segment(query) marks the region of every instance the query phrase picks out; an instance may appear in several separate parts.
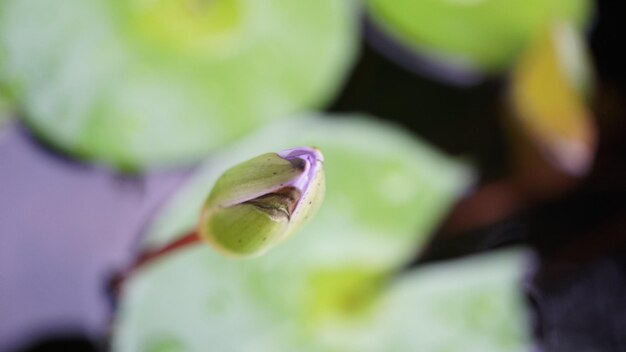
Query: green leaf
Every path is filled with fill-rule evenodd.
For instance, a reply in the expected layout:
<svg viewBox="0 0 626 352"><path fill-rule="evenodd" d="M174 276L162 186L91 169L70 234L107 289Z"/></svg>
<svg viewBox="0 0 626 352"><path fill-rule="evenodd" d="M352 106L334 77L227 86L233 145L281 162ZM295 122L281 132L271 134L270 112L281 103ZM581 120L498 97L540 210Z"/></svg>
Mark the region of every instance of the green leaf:
<svg viewBox="0 0 626 352"><path fill-rule="evenodd" d="M527 42L543 29L545 24L555 19L571 21L582 27L589 21L592 10L592 3L587 0L422 0L418 1L406 0L367 0L368 12L379 27L402 44L420 54L451 66L473 71L486 72L500 71L508 67L515 59Z"/></svg>
<svg viewBox="0 0 626 352"><path fill-rule="evenodd" d="M198 0L154 1L130 0L3 0L0 4L0 51L6 54L0 71L4 71L29 124L40 136L56 146L80 156L128 169L186 163L199 160L215 149L278 117L324 105L340 86L356 52L357 12L355 1L333 0L202 1Z"/></svg>

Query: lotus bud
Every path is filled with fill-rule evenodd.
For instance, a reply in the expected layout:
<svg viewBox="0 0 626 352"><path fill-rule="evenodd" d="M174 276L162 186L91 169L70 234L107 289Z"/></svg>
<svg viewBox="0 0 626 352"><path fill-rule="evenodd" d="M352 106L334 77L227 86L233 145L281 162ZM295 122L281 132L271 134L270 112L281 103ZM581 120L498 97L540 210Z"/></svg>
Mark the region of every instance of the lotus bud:
<svg viewBox="0 0 626 352"><path fill-rule="evenodd" d="M239 164L226 171L216 182L203 208L199 225L199 236L220 252L228 256L244 258L261 255L290 236L312 217L322 202L325 189L325 180L323 166L323 157L320 151L314 148L302 147L282 151L277 153L269 153L261 155Z"/></svg>

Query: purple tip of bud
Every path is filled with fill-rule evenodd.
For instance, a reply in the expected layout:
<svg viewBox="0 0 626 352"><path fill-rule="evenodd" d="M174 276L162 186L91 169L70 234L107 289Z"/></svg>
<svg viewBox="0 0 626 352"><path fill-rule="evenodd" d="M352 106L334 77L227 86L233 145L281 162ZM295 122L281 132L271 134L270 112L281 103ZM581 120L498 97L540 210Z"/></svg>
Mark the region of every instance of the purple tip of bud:
<svg viewBox="0 0 626 352"><path fill-rule="evenodd" d="M279 156L303 168L303 172L301 176L289 183L287 186L295 187L304 193L308 190L309 185L321 167L324 160L323 156L318 149L309 147L300 147L296 148L284 150L277 153Z"/></svg>

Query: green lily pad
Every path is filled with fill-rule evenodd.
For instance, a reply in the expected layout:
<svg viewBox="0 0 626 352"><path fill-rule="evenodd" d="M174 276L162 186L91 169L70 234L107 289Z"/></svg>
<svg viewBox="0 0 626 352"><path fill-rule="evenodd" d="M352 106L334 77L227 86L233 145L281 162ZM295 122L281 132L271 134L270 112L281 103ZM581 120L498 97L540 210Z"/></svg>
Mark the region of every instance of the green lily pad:
<svg viewBox="0 0 626 352"><path fill-rule="evenodd" d="M422 0L418 1L404 0L367 0L368 11L374 21L382 30L400 43L423 56L451 66L471 71L486 72L495 72L506 68L512 63L529 40L534 37L544 28L546 23L556 19L575 23L581 27L588 22L592 11L591 1L586 0Z"/></svg>
<svg viewBox="0 0 626 352"><path fill-rule="evenodd" d="M340 86L355 54L357 33L356 6L354 1L324 0L315 1L273 0L264 1L228 0L211 1L195 0L164 1L124 0L2 0L0 4L0 51L5 52L4 67L0 67L23 109L28 123L40 136L58 147L82 157L93 159L120 167L134 168L192 162L206 156L208 152L248 132L272 119L326 104Z"/></svg>
<svg viewBox="0 0 626 352"><path fill-rule="evenodd" d="M326 199L317 216L297 234L264 256L247 260L228 259L201 244L161 259L135 273L125 284L114 326L113 345L115 351L334 351L394 351L521 351L527 339L517 283L522 258L519 252L511 252L430 267L401 274L396 273L412 257L453 201L471 181L471 174L465 166L447 158L401 130L370 118L350 117L327 119L309 116L266 127L245 140L214 155L165 207L150 228L144 246L160 246L191 230L196 222L204 199L219 175L231 166L260 153L303 145L315 145L324 153L327 182Z"/></svg>

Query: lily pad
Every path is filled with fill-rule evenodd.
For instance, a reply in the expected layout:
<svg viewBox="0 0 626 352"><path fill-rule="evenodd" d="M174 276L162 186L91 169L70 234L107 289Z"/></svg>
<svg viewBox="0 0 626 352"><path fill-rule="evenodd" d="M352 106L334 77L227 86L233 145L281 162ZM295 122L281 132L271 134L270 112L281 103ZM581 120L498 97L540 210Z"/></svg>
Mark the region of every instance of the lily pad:
<svg viewBox="0 0 626 352"><path fill-rule="evenodd" d="M587 0L422 0L418 1L404 0L367 0L368 12L376 25L392 38L421 56L452 67L469 71L490 73L503 70L511 64L529 40L542 30L546 23L556 19L574 23L581 27L587 23L591 14L591 2Z"/></svg>
<svg viewBox="0 0 626 352"><path fill-rule="evenodd" d="M197 221L204 199L220 174L233 165L263 152L302 145L314 145L324 153L327 182L326 199L317 216L297 234L264 256L246 260L229 259L202 245L164 257L134 273L125 284L114 326L113 346L115 351L377 351L522 351L527 339L523 311L516 284L522 263L520 254L512 252L435 266L399 274L400 270L415 253L451 204L473 179L468 168L444 156L402 130L375 120L358 116L328 119L308 116L269 126L212 156L182 190L169 202L149 229L144 247L158 247L191 230Z"/></svg>
<svg viewBox="0 0 626 352"><path fill-rule="evenodd" d="M191 0L114 0L2 0L0 4L0 49L5 55L2 71L15 94L29 124L40 136L56 146L79 156L130 169L192 162L206 156L208 152L248 132L272 119L323 105L335 94L351 64L356 48L357 26L355 2L335 0L306 1L282 0L223 0L213 1Z"/></svg>
<svg viewBox="0 0 626 352"><path fill-rule="evenodd" d="M545 28L524 53L513 70L509 95L513 114L522 128L531 138L549 161L553 163L558 169L575 176L583 175L588 172L592 164L597 144L597 133L591 110L587 101L592 82L591 67L581 34L566 23L557 22Z"/></svg>

